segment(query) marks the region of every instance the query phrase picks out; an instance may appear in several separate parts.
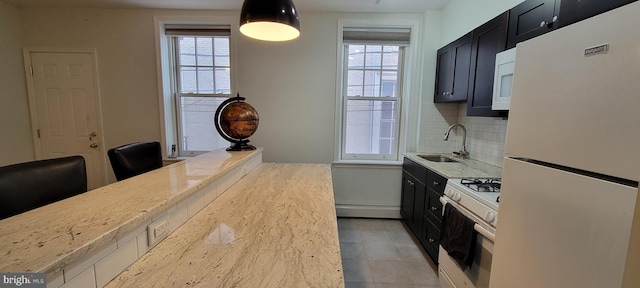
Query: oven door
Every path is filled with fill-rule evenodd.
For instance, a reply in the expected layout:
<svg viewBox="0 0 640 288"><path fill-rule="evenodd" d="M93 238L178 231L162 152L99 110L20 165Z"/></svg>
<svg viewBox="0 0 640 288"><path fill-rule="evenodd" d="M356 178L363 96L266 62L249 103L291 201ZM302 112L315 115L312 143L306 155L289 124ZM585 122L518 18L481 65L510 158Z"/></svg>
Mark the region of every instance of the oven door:
<svg viewBox="0 0 640 288"><path fill-rule="evenodd" d="M466 287L489 287L490 274L493 249L493 240L495 236L495 232L481 219L454 201L443 195L440 199L443 204L443 210L446 203L450 203L464 215L472 220L476 223L475 228L478 233L476 247L472 265L463 271L458 265L453 258L449 257L446 251L441 246L439 250L439 281L441 287L459 288Z"/></svg>

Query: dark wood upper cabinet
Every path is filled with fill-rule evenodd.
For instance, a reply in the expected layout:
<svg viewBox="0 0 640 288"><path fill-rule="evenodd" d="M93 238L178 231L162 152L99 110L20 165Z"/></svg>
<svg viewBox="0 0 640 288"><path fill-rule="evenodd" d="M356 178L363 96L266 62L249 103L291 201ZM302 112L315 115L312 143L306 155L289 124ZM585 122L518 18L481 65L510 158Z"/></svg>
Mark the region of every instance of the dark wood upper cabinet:
<svg viewBox="0 0 640 288"><path fill-rule="evenodd" d="M507 49L515 47L517 43L527 40L548 32L554 29L559 25L554 22L558 22L559 18L560 4L561 0L528 0L516 6L510 10L509 22L508 26ZM609 0L600 0L604 2Z"/></svg>
<svg viewBox="0 0 640 288"><path fill-rule="evenodd" d="M467 116L475 116L504 117L509 112L501 110L492 110L494 75L496 54L514 47L518 43L610 10L620 7L639 0L526 0L508 11L482 25L460 38L438 50L437 56L434 103L467 101Z"/></svg>
<svg viewBox="0 0 640 288"><path fill-rule="evenodd" d="M467 116L487 116L494 117L507 115L505 111L500 111L492 110L492 102L495 64L496 54L505 50L509 18L509 11L508 11L476 28L473 32L471 54L471 68L469 76L469 80L467 106Z"/></svg>
<svg viewBox="0 0 640 288"><path fill-rule="evenodd" d="M437 55L435 92L434 99L434 103L466 101L470 66L471 46L472 33L468 33L460 38L438 50Z"/></svg>
<svg viewBox="0 0 640 288"><path fill-rule="evenodd" d="M566 26L591 17L636 1L638 0L562 0L561 2L558 23L558 28Z"/></svg>

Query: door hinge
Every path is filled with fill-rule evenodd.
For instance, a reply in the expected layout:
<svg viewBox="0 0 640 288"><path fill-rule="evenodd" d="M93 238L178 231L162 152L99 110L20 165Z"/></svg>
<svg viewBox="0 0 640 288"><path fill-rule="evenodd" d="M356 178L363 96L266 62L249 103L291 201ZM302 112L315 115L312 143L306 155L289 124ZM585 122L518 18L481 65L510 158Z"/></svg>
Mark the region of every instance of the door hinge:
<svg viewBox="0 0 640 288"><path fill-rule="evenodd" d="M37 129L37 134L38 138L41 138L40 131L40 129Z"/></svg>
<svg viewBox="0 0 640 288"><path fill-rule="evenodd" d="M29 65L30 75L33 76L33 66L31 65Z"/></svg>

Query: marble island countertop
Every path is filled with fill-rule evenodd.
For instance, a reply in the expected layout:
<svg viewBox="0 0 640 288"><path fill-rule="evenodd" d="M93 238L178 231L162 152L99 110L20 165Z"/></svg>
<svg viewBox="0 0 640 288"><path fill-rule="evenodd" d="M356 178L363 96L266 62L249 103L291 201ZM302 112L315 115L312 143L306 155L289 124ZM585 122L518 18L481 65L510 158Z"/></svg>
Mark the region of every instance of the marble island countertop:
<svg viewBox="0 0 640 288"><path fill-rule="evenodd" d="M449 179L462 178L501 178L503 168L472 159L466 159L454 158L449 154L423 153L418 152L416 153L403 153L404 156L425 167ZM440 155L450 157L458 162L438 162L428 161L418 156L420 155Z"/></svg>
<svg viewBox="0 0 640 288"><path fill-rule="evenodd" d="M61 275L62 269L87 257L94 254L142 226L177 203L190 197L197 191L233 171L251 159L261 156L262 148L252 151L227 153L224 149L214 151L122 181L118 182L8 218L0 220L0 272L44 272L50 275Z"/></svg>
<svg viewBox="0 0 640 288"><path fill-rule="evenodd" d="M188 221L181 227L109 283L106 287L344 287L330 166L326 164L285 164L263 163Z"/></svg>

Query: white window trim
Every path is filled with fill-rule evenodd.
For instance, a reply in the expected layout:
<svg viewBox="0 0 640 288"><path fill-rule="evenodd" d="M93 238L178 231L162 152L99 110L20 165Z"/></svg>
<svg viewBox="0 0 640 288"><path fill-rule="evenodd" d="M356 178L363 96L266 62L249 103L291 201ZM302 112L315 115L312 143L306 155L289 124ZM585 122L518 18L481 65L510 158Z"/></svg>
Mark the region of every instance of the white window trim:
<svg viewBox="0 0 640 288"><path fill-rule="evenodd" d="M337 30L337 54L339 58L337 62L336 97L336 106L334 158L334 164L397 165L402 163L403 153L407 152L407 147L415 147L418 141L420 101L420 95L422 88L420 76L422 72L422 57L418 52L421 46L420 22L416 20L398 19L339 19ZM365 28L372 27L411 28L411 44L405 48L404 57L402 85L403 89L400 99L400 121L397 159L381 160L358 159L354 160L342 159L343 143L343 101L344 65L342 58L344 48L343 37L343 31L345 27L360 27Z"/></svg>
<svg viewBox="0 0 640 288"><path fill-rule="evenodd" d="M180 146L176 117L179 117L174 99L172 87L175 87L171 61L174 56L170 48L168 36L164 32L164 28L166 24L193 24L216 25L229 25L231 30L230 44L231 86L232 95L237 90L236 59L236 39L239 38L237 17L231 16L154 16L154 27L156 55L157 78L161 127L160 126L161 136L160 142L163 148L163 157L167 157L170 152L172 143ZM180 155L183 156L197 156L195 155Z"/></svg>

